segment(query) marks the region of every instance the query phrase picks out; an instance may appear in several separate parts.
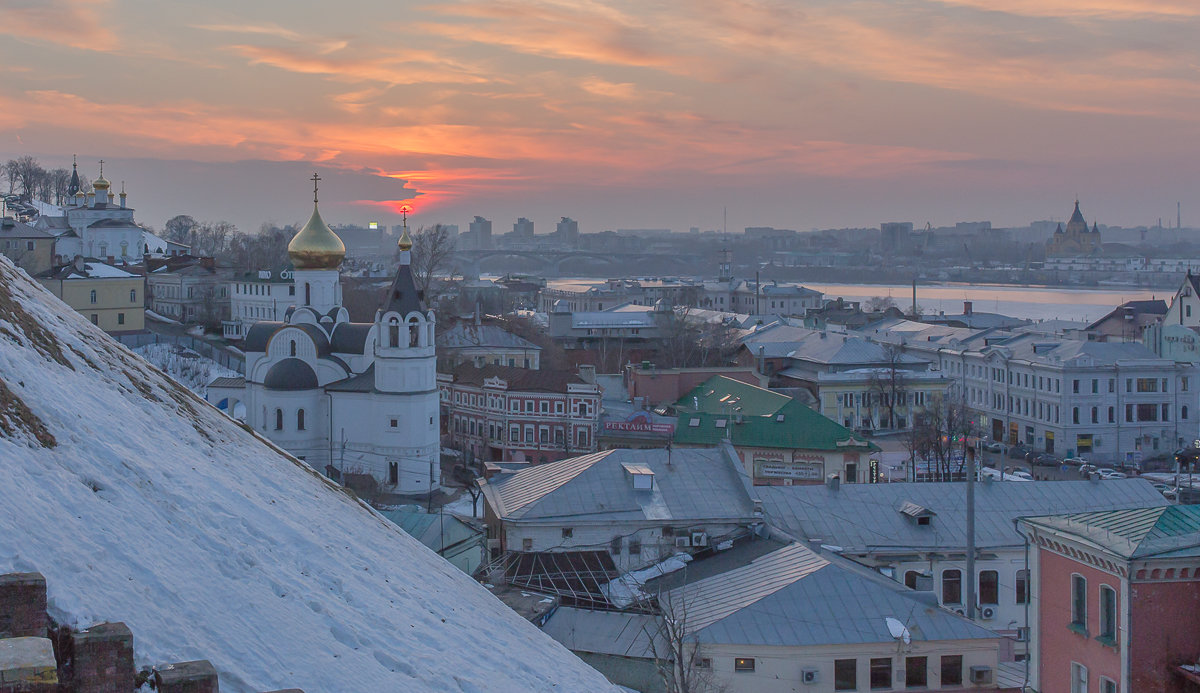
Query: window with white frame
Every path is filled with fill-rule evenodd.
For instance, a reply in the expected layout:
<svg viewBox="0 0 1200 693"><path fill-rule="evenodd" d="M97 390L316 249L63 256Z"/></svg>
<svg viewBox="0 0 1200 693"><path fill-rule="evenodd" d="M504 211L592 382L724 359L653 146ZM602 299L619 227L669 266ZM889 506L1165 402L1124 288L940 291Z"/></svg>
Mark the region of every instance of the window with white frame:
<svg viewBox="0 0 1200 693"><path fill-rule="evenodd" d="M1085 578L1078 574L1073 574L1071 579L1072 589L1071 614L1071 625L1081 629L1086 629L1087 609L1087 582Z"/></svg>
<svg viewBox="0 0 1200 693"><path fill-rule="evenodd" d="M1110 586L1102 584L1100 588L1099 611L1099 630L1098 639L1109 644L1115 644L1117 636L1117 592Z"/></svg>
<svg viewBox="0 0 1200 693"><path fill-rule="evenodd" d="M1088 693L1088 674L1086 666L1072 661L1071 666L1070 693Z"/></svg>

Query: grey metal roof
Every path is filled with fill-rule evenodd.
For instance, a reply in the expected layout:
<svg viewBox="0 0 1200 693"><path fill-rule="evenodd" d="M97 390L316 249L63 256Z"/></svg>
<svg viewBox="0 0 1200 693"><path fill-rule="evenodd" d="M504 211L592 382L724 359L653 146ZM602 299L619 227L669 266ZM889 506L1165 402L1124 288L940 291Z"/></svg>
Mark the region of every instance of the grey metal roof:
<svg viewBox="0 0 1200 693"><path fill-rule="evenodd" d="M217 377L207 385L210 388L244 388L245 384L245 377Z"/></svg>
<svg viewBox="0 0 1200 693"><path fill-rule="evenodd" d="M1028 524L1049 528L1061 533L1081 537L1128 559L1150 557L1194 555L1200 554L1200 506L1172 506L1110 511L1086 512L1024 519Z"/></svg>
<svg viewBox="0 0 1200 693"><path fill-rule="evenodd" d="M806 547L795 544L774 553L785 555L775 559L773 553L746 568L733 584L724 585L733 600L744 601L739 590L753 589L757 576L787 583L700 629L695 635L700 642L745 645L812 646L895 642L885 619L889 617L897 619L907 627L914 641L943 641L999 638L998 634L918 598L914 593L898 583L826 562ZM732 581L724 575L709 579L717 583Z"/></svg>
<svg viewBox="0 0 1200 693"><path fill-rule="evenodd" d="M265 352L267 344L271 336L279 329L285 325L285 322L273 321L264 321L254 323L248 331L243 341L242 350L245 352Z"/></svg>
<svg viewBox="0 0 1200 693"><path fill-rule="evenodd" d="M754 488L762 500L767 521L796 538L804 538L842 547L848 554L913 550L963 550L966 544L965 482L947 483L843 484L835 491L826 486L768 486ZM1168 504L1149 482L1139 479L1086 481L993 482L976 484L976 543L980 549L1017 546L1023 543L1013 524L1018 517L1089 511L1162 506ZM929 525L919 525L900 511L908 502L936 513Z"/></svg>
<svg viewBox="0 0 1200 693"><path fill-rule="evenodd" d="M301 359L295 358L285 358L270 367L263 381L264 387L271 390L290 391L314 389L318 387L318 379L311 366Z"/></svg>
<svg viewBox="0 0 1200 693"><path fill-rule="evenodd" d="M478 347L515 348L541 351L541 347L496 325L480 325L459 323L447 331L437 333L436 342L438 348L454 349Z"/></svg>
<svg viewBox="0 0 1200 693"><path fill-rule="evenodd" d="M338 392L372 392L375 388L374 362L368 368L361 373L352 377L332 382L325 386L325 391Z"/></svg>
<svg viewBox="0 0 1200 693"><path fill-rule="evenodd" d="M335 325L330 340L330 347L333 352L344 353L365 354L366 342L374 323L357 323L343 322Z"/></svg>
<svg viewBox="0 0 1200 693"><path fill-rule="evenodd" d="M655 616L639 613L595 611L561 606L541 629L550 636L571 651L649 659L653 657L650 633L659 641L659 652L666 651L665 643L658 634L658 622Z"/></svg>
<svg viewBox="0 0 1200 693"><path fill-rule="evenodd" d="M576 520L612 521L616 520L707 521L753 519L754 506L744 486L739 464L728 458L724 448L697 449L662 449L622 449L605 451L532 467L506 478L483 484L484 494L501 519L508 521L528 521L569 518ZM644 466L654 473L654 490L635 490L623 465Z"/></svg>
<svg viewBox="0 0 1200 693"><path fill-rule="evenodd" d="M915 641L998 639L998 634L945 610L902 585L838 558L827 559L801 544L793 543L756 557L735 568L664 592L658 600L668 610L686 611L688 631L702 643L796 647L895 642L885 619L892 617L906 625ZM560 608L543 629L558 641L574 651L651 658L649 633L657 633L656 618L650 615Z"/></svg>

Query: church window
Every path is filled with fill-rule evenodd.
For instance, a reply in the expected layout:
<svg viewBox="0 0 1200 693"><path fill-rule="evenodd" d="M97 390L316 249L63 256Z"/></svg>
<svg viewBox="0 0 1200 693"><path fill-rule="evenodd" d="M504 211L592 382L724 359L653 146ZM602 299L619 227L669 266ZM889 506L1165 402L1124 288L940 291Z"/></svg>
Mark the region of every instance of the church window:
<svg viewBox="0 0 1200 693"><path fill-rule="evenodd" d="M394 486L398 484L398 462L389 462L389 484Z"/></svg>
<svg viewBox="0 0 1200 693"><path fill-rule="evenodd" d="M305 413L304 409L299 409L297 412L297 430L305 430Z"/></svg>
<svg viewBox="0 0 1200 693"><path fill-rule="evenodd" d="M97 304L97 291L94 289L90 291L90 304Z"/></svg>
<svg viewBox="0 0 1200 693"><path fill-rule="evenodd" d="M416 318L412 318L409 322L409 347L418 347L420 344L420 327Z"/></svg>
<svg viewBox="0 0 1200 693"><path fill-rule="evenodd" d="M275 409L275 430L279 431L283 430L283 413L282 409Z"/></svg>
<svg viewBox="0 0 1200 693"><path fill-rule="evenodd" d="M297 354L297 347L296 340L292 339L294 340L290 340L290 356L294 358Z"/></svg>
<svg viewBox="0 0 1200 693"><path fill-rule="evenodd" d="M311 305L311 285L306 282L305 285L305 305Z"/></svg>
<svg viewBox="0 0 1200 693"><path fill-rule="evenodd" d="M388 343L390 348L397 348L399 345L399 323L398 318L393 317L389 320L388 331Z"/></svg>

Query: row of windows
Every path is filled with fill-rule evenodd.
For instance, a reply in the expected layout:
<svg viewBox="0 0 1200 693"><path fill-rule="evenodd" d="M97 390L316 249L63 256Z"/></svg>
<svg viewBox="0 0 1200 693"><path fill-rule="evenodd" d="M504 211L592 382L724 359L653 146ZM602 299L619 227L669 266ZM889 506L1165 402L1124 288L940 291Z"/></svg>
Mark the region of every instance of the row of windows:
<svg viewBox="0 0 1200 693"><path fill-rule="evenodd" d="M125 317L125 313L122 312L117 314L117 324L122 325L126 324ZM91 323L98 326L99 314L93 313L89 315Z"/></svg>
<svg viewBox="0 0 1200 693"><path fill-rule="evenodd" d="M931 658L926 656L907 656L904 662L904 687L909 688L926 688L930 686L929 668ZM888 690L893 688L893 659L889 657L869 658L868 680L869 690ZM859 691L858 676L858 659L839 659L834 661L834 691ZM942 655L937 661L940 677L940 687L962 686L964 681L963 655ZM735 659L735 671L754 671L754 659ZM742 662L742 668L738 668L738 662Z"/></svg>
<svg viewBox="0 0 1200 693"><path fill-rule="evenodd" d="M3 250L16 250L20 249L21 240L4 240ZM35 242L31 240L29 241L25 241L25 251L33 251L35 248Z"/></svg>
<svg viewBox="0 0 1200 693"><path fill-rule="evenodd" d="M541 426L536 428L532 425L521 426L513 425L509 430L507 441L513 443L537 444L548 445L552 434L554 445L565 445L565 429L560 426L553 427ZM454 417L454 433L482 436L485 431L483 422L477 422L473 419L462 417ZM489 423L486 430L489 440L505 443L505 431L503 425ZM589 444L590 435L588 429L578 429L576 433L576 445L585 449Z"/></svg>
<svg viewBox="0 0 1200 693"><path fill-rule="evenodd" d="M835 394L838 405L844 408L871 407L880 406L885 407L892 406L892 393L866 392L843 392ZM916 406L924 406L926 402L927 391L915 391L911 393L899 390L895 395L895 406L908 406L911 394L912 404Z"/></svg>
<svg viewBox="0 0 1200 693"><path fill-rule="evenodd" d="M454 403L481 408L485 406L491 409L502 409L504 400L501 396L488 396L466 392L454 391ZM521 412L550 414L550 401L546 399L536 400L509 398L509 411L517 413ZM586 401L578 401L572 413L581 417L587 417L596 410ZM560 400L554 402L554 414L564 414L564 402Z"/></svg>
<svg viewBox="0 0 1200 693"><path fill-rule="evenodd" d="M941 587L942 603L948 605L963 604L962 571L956 568L942 570ZM976 592L979 603L986 605L999 605L999 573L995 570L980 570L978 576L978 583ZM1014 584L1014 604L1026 604L1029 596L1029 573L1027 569L1016 570ZM905 585L913 589L917 589L920 575L917 571L906 571L905 576Z"/></svg>
<svg viewBox="0 0 1200 693"><path fill-rule="evenodd" d="M89 293L89 300L91 304L98 304L98 294L97 290L93 289ZM129 292L129 299L130 303L137 303L137 290L132 288Z"/></svg>
<svg viewBox="0 0 1200 693"><path fill-rule="evenodd" d="M269 284L247 284L244 283L236 285L235 293L247 295L273 296L273 286ZM295 284L288 284L288 296L295 296Z"/></svg>
<svg viewBox="0 0 1200 693"><path fill-rule="evenodd" d="M279 431L284 431L285 416L282 409L277 408L274 412L274 430ZM298 409L296 413L296 426L295 430L300 431L306 430L305 409ZM264 415L263 425L264 431L267 427L267 422L265 410Z"/></svg>

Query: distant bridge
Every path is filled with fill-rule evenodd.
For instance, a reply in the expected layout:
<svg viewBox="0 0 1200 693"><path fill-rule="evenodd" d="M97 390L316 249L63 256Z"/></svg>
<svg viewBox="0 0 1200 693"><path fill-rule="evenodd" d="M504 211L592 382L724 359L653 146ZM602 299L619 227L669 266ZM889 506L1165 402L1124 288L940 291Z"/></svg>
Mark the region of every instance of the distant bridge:
<svg viewBox="0 0 1200 693"><path fill-rule="evenodd" d="M672 272L684 272L705 261L700 255L693 255L570 250L531 250L496 249L492 250L457 250L450 257L450 265L467 277L478 277L482 262L503 258L514 258L533 263L540 270L549 274L560 274L569 273L569 264L584 261L601 264L613 269L623 268L642 261L652 261Z"/></svg>

